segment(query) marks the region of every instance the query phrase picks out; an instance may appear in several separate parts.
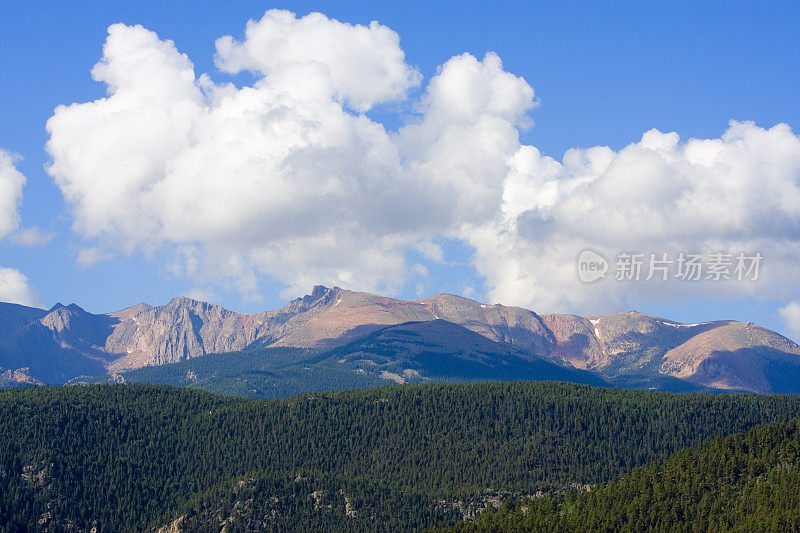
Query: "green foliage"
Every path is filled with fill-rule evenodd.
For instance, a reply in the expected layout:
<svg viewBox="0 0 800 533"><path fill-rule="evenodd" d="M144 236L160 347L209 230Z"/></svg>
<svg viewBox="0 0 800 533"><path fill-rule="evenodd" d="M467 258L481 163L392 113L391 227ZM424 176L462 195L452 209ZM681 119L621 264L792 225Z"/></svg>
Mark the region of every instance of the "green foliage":
<svg viewBox="0 0 800 533"><path fill-rule="evenodd" d="M464 522L448 530L455 532L485 531L506 532L529 531L763 531L800 531L800 419L757 427L748 433L720 438L699 447L678 452L665 461L637 469L621 478L584 493L573 492L520 502L507 502L500 510L483 513L473 522Z"/></svg>
<svg viewBox="0 0 800 533"><path fill-rule="evenodd" d="M252 398L284 398L302 393L373 387L383 385L387 382L375 376L356 373L352 367L339 365L326 354L320 355L320 350L293 348L265 348L257 350L208 355L166 365L150 366L122 373L126 382L160 385L189 386L214 393Z"/></svg>
<svg viewBox="0 0 800 533"><path fill-rule="evenodd" d="M281 400L252 400L212 395L199 390L143 385L63 387L0 391L0 531L90 529L94 524L102 531L137 530L172 522L176 518L219 517L251 502L250 510L239 514L243 530L255 523L282 530L301 529L329 520L331 529L363 529L365 519L397 529L413 529L456 522L462 511L484 506L487 497L528 495L607 481L634 468L718 436L744 431L758 424L800 416L800 398L792 396L722 395L679 395L551 383L510 382L451 385L413 385L331 393L318 393ZM345 495L353 500L357 517L341 516ZM331 497L321 508L308 503L317 490Z"/></svg>

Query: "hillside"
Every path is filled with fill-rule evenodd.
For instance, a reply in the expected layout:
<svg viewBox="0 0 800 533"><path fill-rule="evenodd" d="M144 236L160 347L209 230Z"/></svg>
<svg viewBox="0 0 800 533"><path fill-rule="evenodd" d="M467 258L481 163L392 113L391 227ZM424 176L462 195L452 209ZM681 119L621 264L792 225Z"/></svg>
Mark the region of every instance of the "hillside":
<svg viewBox="0 0 800 533"><path fill-rule="evenodd" d="M169 364L144 367L108 377L78 378L69 383L140 383L189 387L220 394L252 398L284 398L303 393L350 389L359 389L389 384L394 382L375 373L359 372L356 365L342 364L328 357L320 359L321 350L293 348L262 348L249 351L207 355Z"/></svg>
<svg viewBox="0 0 800 533"><path fill-rule="evenodd" d="M589 387L569 384L516 382L449 385L415 385L302 396L284 400L266 401L224 397L189 389L135 385L34 388L0 391L0 532L36 529L117 530L185 523L188 530L219 528L219 519L231 526L266 520L266 529L295 530L308 523L330 523L355 531L363 519L395 530L454 523L496 500L606 482L639 466L715 437L748 430L758 424L800 416L800 397L761 395L681 395ZM348 502L358 520L349 521Z"/></svg>
<svg viewBox="0 0 800 533"><path fill-rule="evenodd" d="M412 322L386 327L345 345L323 353L317 360L335 362L339 365L353 367L356 372L375 375L398 383L428 381L511 380L515 379L536 381L555 380L599 385L604 382L593 374L537 356L508 344L493 341L464 327L440 319L426 322Z"/></svg>
<svg viewBox="0 0 800 533"><path fill-rule="evenodd" d="M537 531L662 531L666 530L701 531L793 531L800 530L800 418L757 427L749 432L718 439L698 447L678 452L665 461L643 467L587 492L572 492L566 495L542 498L507 504L500 510L480 514L474 522L461 524L447 531L458 532L481 531L508 532Z"/></svg>
<svg viewBox="0 0 800 533"><path fill-rule="evenodd" d="M542 381L555 380L596 385L603 385L604 381L591 373L535 356L506 344L492 341L463 327L441 320L414 322L385 327L347 344L333 349L263 348L254 351L202 356L171 364L147 367L114 375L110 380L195 387L212 392L257 398L277 398L308 392L363 388L395 383L455 382L486 380L519 380Z"/></svg>

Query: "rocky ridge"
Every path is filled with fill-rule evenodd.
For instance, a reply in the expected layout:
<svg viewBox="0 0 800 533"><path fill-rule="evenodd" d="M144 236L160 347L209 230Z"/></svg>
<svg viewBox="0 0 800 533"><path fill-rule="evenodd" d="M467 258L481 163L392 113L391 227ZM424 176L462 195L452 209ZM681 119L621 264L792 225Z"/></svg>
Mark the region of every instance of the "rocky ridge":
<svg viewBox="0 0 800 533"><path fill-rule="evenodd" d="M333 287L315 286L309 295L293 300L280 309L242 315L219 306L181 296L160 307L142 303L114 313L94 315L73 304L66 306L58 304L48 311L0 303L0 367L12 373L27 367L21 374L48 384L62 383L75 376L114 373L149 365L162 365L208 354L267 347L329 348L344 345L384 327L408 322L445 321L459 325L488 339L558 363L594 372L607 379L647 375L669 376L703 386L760 392L781 391L788 386L785 375L800 375L800 346L778 334L754 325L730 321L684 324L632 311L592 317L562 314L539 315L521 307L483 304L460 296L441 294L418 300L402 300Z"/></svg>

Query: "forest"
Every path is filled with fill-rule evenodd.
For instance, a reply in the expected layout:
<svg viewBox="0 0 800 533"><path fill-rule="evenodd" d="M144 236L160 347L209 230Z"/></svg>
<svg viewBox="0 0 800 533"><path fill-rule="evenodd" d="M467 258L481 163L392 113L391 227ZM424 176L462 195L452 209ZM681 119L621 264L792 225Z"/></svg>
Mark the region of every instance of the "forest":
<svg viewBox="0 0 800 533"><path fill-rule="evenodd" d="M620 478L589 491L573 491L563 494L519 501L509 500L498 510L492 508L475 519L445 530L451 532L494 531L498 532L553 531L573 532L584 531L800 531L800 419L760 426L747 433L718 438L707 444L677 452L665 461L639 468Z"/></svg>
<svg viewBox="0 0 800 533"><path fill-rule="evenodd" d="M794 396L677 394L604 388L553 382L497 382L489 383L405 385L362 390L307 394L277 401L225 397L189 388L134 384L31 388L0 391L0 531L59 530L137 531L172 524L185 524L185 531L217 528L276 530L414 530L455 524L503 501L524 502L536 496L570 497L629 473L638 467L664 460L683 449L772 422L787 421L800 415L800 398Z"/></svg>

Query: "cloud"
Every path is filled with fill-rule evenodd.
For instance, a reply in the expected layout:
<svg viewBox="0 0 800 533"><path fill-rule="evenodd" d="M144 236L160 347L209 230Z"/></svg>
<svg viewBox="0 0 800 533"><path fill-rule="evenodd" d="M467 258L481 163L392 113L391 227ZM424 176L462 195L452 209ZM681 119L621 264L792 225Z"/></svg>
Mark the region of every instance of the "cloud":
<svg viewBox="0 0 800 533"><path fill-rule="evenodd" d="M210 303L214 301L216 297L213 291L208 289L202 288L193 288L186 292L185 292L183 296L196 300L204 302Z"/></svg>
<svg viewBox="0 0 800 533"><path fill-rule="evenodd" d="M18 207L22 197L22 190L26 180L25 176L15 168L15 163L20 160L20 157L0 148L0 240L15 230L19 223ZM17 270L0 266L0 302L5 302L33 306L35 298L27 277Z"/></svg>
<svg viewBox="0 0 800 533"><path fill-rule="evenodd" d="M263 77L261 83L266 83L294 98L327 102L332 97L359 112L367 111L377 104L396 101L404 98L408 90L419 84L421 77L418 71L405 63L404 54L399 45L399 36L392 30L374 21L367 26L343 23L318 13L312 13L299 19L290 11L270 10L258 21L248 21L244 41L236 41L231 35L217 39L215 63L222 71L234 74L247 70Z"/></svg>
<svg viewBox="0 0 800 533"><path fill-rule="evenodd" d="M797 338L800 334L800 303L796 302L791 302L786 305L778 309L778 313L784 323L787 332Z"/></svg>
<svg viewBox="0 0 800 533"><path fill-rule="evenodd" d="M76 258L77 264L83 268L89 268L99 263L113 258L115 254L97 247L89 247L87 248L83 248L78 250Z"/></svg>
<svg viewBox="0 0 800 533"><path fill-rule="evenodd" d="M510 301L547 309L583 309L653 298L690 299L700 297L772 297L799 288L794 269L800 257L800 139L783 123L766 130L748 122L733 122L718 139L692 139L681 143L677 134L648 130L639 141L616 152L606 147L569 150L561 162L540 154L534 147L521 147L510 163L510 171L503 185L503 204L493 223L467 228L462 235L476 248L476 268L486 278L494 301ZM675 260L681 252L763 255L763 265L757 282L682 281L620 282L609 280L593 285L581 284L576 275L576 256L585 248L597 249L611 260L621 252L654 253Z"/></svg>
<svg viewBox="0 0 800 533"><path fill-rule="evenodd" d="M521 79L504 72L498 56L490 53L482 62L465 54L447 62L429 84L412 123L395 134L359 112L390 100L404 105L406 93L420 81L416 70L405 63L397 34L380 25L354 26L314 14L298 19L284 11L269 11L260 21L250 22L242 43L227 36L217 41L217 64L227 72L254 71L258 80L246 87L215 83L206 75L196 76L191 61L171 43L140 26L111 25L101 61L91 70L94 79L107 85L108 97L91 102L58 107L47 124L52 162L48 169L74 212L74 229L85 236L128 251L172 248L171 270L204 282L210 279L233 279L245 293L255 290L255 279L264 273L288 285L293 294L319 282L390 292L400 289L409 273L404 254L430 237L467 219L478 222L495 212L504 165L493 152L514 148L515 124L532 104L532 89ZM454 97L472 107L459 111L447 102ZM436 150L418 150L419 142L434 142ZM476 83L472 91L461 86L460 81Z"/></svg>
<svg viewBox="0 0 800 533"><path fill-rule="evenodd" d="M22 189L26 181L25 176L15 168L15 163L20 160L20 157L7 151L0 149L0 240L15 230L19 224L18 207L22 197Z"/></svg>
<svg viewBox="0 0 800 533"><path fill-rule="evenodd" d="M52 232L46 232L35 226L13 233L9 238L10 242L20 246L42 246L50 242L56 235Z"/></svg>
<svg viewBox="0 0 800 533"><path fill-rule="evenodd" d="M14 303L22 305L31 306L35 306L35 298L33 290L26 276L16 269L0 267L0 302Z"/></svg>
<svg viewBox="0 0 800 533"><path fill-rule="evenodd" d="M405 61L398 34L380 24L350 25L315 13L299 18L290 12L273 10L248 24L242 39L226 36L217 40L215 63L224 74L252 73L254 82L238 87L195 72L193 63L175 44L140 26L111 25L101 61L91 70L93 78L107 87L107 98L59 107L47 123L50 172L73 212L75 232L98 242L97 250L168 251L168 270L204 286L232 283L251 298L258 298L258 279L267 275L287 285L285 296L303 293L317 282L393 294L421 272L405 257L411 250L434 262L447 263L436 239L460 239L473 248L473 263L492 300L550 311L590 309L651 298L732 297L796 292L800 210L800 140L784 123L765 129L748 122L733 122L719 138L680 140L677 133L652 130L619 151L604 147L568 150L560 161L520 143L520 132L532 126L530 114L537 104L532 86L524 79L506 71L499 57L490 51L481 59L465 53L448 59L417 93L421 75ZM578 282L575 260L584 248L592 248L611 258L623 251L662 253L696 252L763 253L764 267L758 283L625 283L608 280L589 285ZM395 132L364 113L384 103L403 117Z"/></svg>

